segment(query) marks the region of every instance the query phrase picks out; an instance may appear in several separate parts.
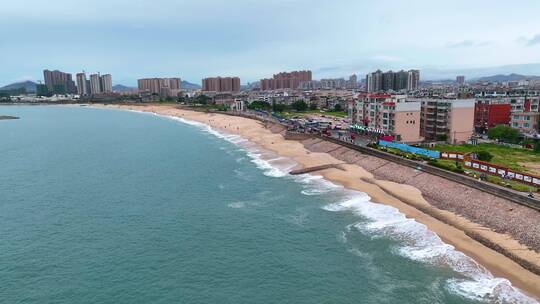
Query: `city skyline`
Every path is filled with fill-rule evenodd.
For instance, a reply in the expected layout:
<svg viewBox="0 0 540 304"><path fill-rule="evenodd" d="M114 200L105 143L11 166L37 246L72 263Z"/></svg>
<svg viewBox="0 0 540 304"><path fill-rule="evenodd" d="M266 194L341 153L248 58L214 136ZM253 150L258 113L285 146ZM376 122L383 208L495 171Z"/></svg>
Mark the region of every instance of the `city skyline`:
<svg viewBox="0 0 540 304"><path fill-rule="evenodd" d="M419 69L423 71L423 79L441 78L441 71L483 68L540 62L540 23L533 14L540 9L540 2L523 0L515 2L512 7L529 7L519 14L509 14L507 5L501 3L456 1L444 4L419 1L412 3L401 3L397 1L384 1L380 3L362 3L346 0L338 5L321 1L296 0L267 2L239 0L233 8L221 0L175 2L164 0L151 3L97 0L91 3L76 3L72 1L57 1L53 4L36 1L5 4L2 32L10 41L3 44L2 69L0 73L0 83L4 84L24 80L39 80L42 69L49 67L76 74L82 70L107 71L116 76L114 82L134 86L139 78L159 76L176 75L193 83L210 75L239 75L245 83L256 81L280 71L310 69L316 79L341 77L353 74L363 75L374 70ZM85 37L75 41L72 37Z"/></svg>

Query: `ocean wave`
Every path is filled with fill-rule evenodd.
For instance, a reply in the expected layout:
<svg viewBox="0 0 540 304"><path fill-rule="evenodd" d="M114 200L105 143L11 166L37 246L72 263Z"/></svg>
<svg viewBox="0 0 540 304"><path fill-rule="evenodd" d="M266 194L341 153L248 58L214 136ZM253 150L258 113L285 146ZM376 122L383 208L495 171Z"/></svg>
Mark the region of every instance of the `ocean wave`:
<svg viewBox="0 0 540 304"><path fill-rule="evenodd" d="M437 266L448 267L464 277L459 279L451 279L446 282L446 288L451 292L473 300L486 301L501 303L538 303L533 299L528 297L512 286L511 282L506 279L494 277L489 271L472 259L450 245L443 242L438 235L431 231L424 225L406 217L394 207L371 202L369 196L359 193L342 202L325 205L323 209L334 212L350 211L368 220L368 222L361 222L351 225L358 230L373 235L383 235L399 241L401 245L396 251L397 254L412 260Z"/></svg>
<svg viewBox="0 0 540 304"><path fill-rule="evenodd" d="M290 169L297 165L294 161L281 157L270 159L265 159L262 152L254 145L239 135L222 133L205 124L177 117L156 114L190 125L195 126L217 137L242 147L251 160L266 176L279 178L288 177L304 186L303 195L319 195L334 191L339 191L347 198L338 203L334 203L323 206L324 210L335 212L349 211L369 221L354 223L346 226L346 231L338 236L340 241L347 242L346 233L350 233L353 227L360 231L375 235L387 236L399 241L401 245L396 251L396 253L412 260L439 266L446 266L465 277L449 279L446 283L446 288L451 292L473 300L486 301L492 301L498 303L539 303L528 297L512 286L508 280L501 278L496 278L482 266L452 246L443 242L438 236L424 225L406 217L395 208L387 205L373 203L367 194L350 190L326 180L322 176L309 174L294 176L288 174ZM250 202L235 202L228 205L232 208L244 208ZM306 218L301 216L296 219L302 222Z"/></svg>

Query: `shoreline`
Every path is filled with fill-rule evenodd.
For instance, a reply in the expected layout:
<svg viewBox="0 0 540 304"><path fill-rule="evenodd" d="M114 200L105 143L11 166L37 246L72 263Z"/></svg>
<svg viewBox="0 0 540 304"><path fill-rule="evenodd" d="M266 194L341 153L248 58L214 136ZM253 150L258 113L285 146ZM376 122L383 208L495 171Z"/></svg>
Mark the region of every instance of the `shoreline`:
<svg viewBox="0 0 540 304"><path fill-rule="evenodd" d="M228 133L237 134L263 148L282 156L291 158L304 168L332 164L339 164L345 170L340 170L333 168L324 169L316 173L328 180L349 189L367 193L373 202L391 206L397 209L407 217L427 226L429 230L437 234L444 242L453 246L459 251L465 254L487 269L496 277L502 277L507 279L516 287L536 299L540 299L540 277L520 265L508 257L486 246L466 233L467 230L474 230L496 244L507 243L503 246L515 246L520 244L508 236L494 232L449 211L439 209L427 202L417 188L408 185L375 179L373 175L360 166L353 164L345 164L340 160L327 153L314 152L309 150L299 141L286 139L276 130L270 130L259 121L246 118L215 113L206 113L179 109L172 105L96 105L97 107L141 111L182 118L205 124Z"/></svg>

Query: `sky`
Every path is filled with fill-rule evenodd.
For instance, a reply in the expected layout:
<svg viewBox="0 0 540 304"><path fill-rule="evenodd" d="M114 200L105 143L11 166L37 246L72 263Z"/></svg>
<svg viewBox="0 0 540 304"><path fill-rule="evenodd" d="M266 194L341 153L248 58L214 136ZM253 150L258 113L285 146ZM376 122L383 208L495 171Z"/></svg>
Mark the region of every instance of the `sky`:
<svg viewBox="0 0 540 304"><path fill-rule="evenodd" d="M48 68L73 73L82 71L112 74L114 84L134 85L139 77L177 77L200 84L201 78L212 76L239 76L243 83L255 81L281 71L312 69L315 78L344 77L354 74L362 75L377 69L421 69L423 78L439 78L463 71L502 66L540 63L540 0L501 1L497 0L458 0L448 1L426 0L381 0L375 1L353 0L217 0L32 0L20 1L0 0L0 85L23 80L43 80L42 70Z"/></svg>

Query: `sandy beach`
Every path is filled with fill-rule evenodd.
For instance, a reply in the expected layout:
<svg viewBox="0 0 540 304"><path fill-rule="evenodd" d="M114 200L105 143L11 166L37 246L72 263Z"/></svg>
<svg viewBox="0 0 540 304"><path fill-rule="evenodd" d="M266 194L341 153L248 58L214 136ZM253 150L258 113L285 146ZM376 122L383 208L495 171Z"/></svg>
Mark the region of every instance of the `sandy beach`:
<svg viewBox="0 0 540 304"><path fill-rule="evenodd" d="M530 246L525 245L506 233L501 233L475 222L459 214L438 208L427 200L419 189L413 186L378 178L363 167L351 161L343 165L344 160L336 158L329 153L309 150L302 141L287 140L277 130L273 130L257 120L220 114L211 114L179 109L172 105L108 105L103 107L109 107L148 112L179 117L203 123L227 133L237 134L267 150L292 159L304 168L329 164L342 164L340 169L332 168L316 172L328 180L351 189L367 193L374 202L393 206L408 217L425 225L447 243L469 256L488 269L494 276L507 278L515 287L540 300L540 276L524 268L510 258L486 246L468 235L474 235L493 243L515 256L540 268L540 253Z"/></svg>

